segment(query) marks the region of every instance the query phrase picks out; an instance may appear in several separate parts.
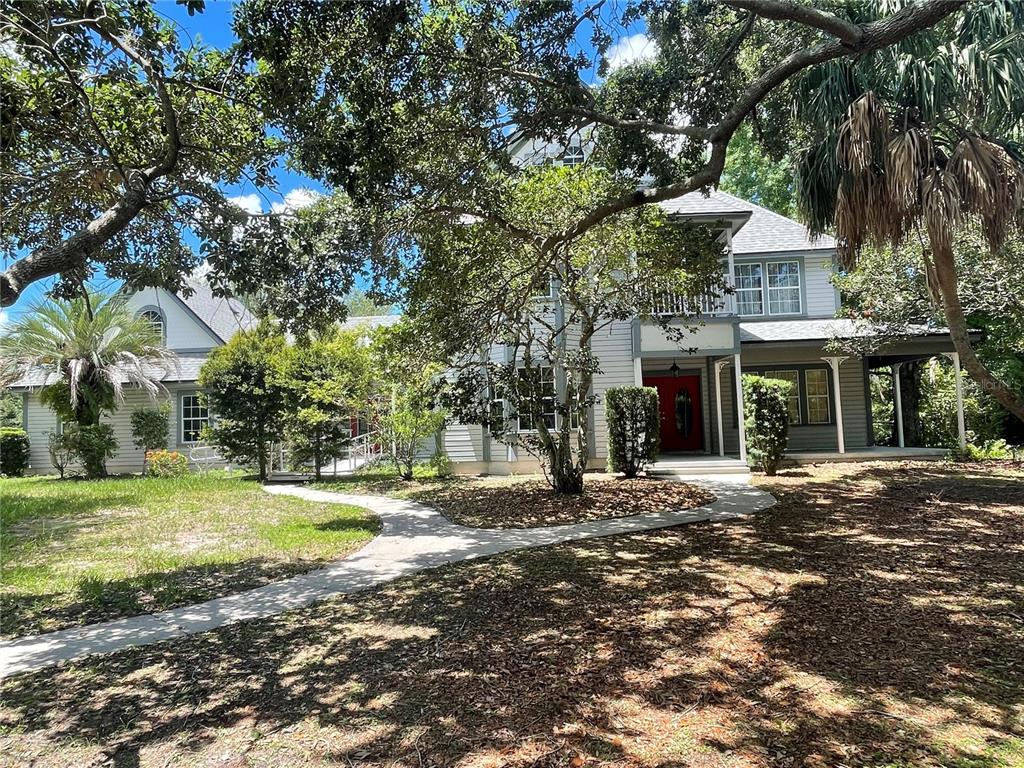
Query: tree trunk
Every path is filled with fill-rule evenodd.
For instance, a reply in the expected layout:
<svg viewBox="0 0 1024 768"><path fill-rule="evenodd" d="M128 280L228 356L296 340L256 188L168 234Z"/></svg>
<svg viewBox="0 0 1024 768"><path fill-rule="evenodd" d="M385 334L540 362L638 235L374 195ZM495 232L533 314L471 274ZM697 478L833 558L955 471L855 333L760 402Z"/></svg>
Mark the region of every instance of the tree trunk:
<svg viewBox="0 0 1024 768"><path fill-rule="evenodd" d="M946 321L954 347L965 370L980 386L983 392L992 397L1016 417L1024 422L1024 400L1014 393L994 376L978 358L970 342L967 323L959 298L957 274L952 250L939 248L933 251L935 281L939 289Z"/></svg>

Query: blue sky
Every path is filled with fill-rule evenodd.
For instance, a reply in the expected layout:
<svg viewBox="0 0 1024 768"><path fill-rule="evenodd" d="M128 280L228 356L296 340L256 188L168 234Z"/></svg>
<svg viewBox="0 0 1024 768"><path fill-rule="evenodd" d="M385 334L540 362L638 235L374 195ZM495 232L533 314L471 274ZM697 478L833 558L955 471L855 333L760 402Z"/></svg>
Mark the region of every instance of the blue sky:
<svg viewBox="0 0 1024 768"><path fill-rule="evenodd" d="M230 46L235 40L231 25L233 3L227 0L207 0L205 12L190 17L184 6L180 6L172 0L156 0L155 9L178 27L186 45L191 41L197 44L222 48ZM248 183L226 188L225 192L244 208L252 212L267 211L286 205L297 207L307 203L317 194L327 191L320 183L286 168L283 164L275 172L276 190L259 189ZM656 49L643 33L642 22L622 31L622 36L607 54L614 67L653 53ZM27 289L15 306L0 314L0 328L10 317L26 310L29 305L41 298L52 284L53 280L40 282ZM94 284L105 289L113 288L117 284L101 275L94 280ZM589 41L581 40L581 44L585 49L589 47Z"/></svg>

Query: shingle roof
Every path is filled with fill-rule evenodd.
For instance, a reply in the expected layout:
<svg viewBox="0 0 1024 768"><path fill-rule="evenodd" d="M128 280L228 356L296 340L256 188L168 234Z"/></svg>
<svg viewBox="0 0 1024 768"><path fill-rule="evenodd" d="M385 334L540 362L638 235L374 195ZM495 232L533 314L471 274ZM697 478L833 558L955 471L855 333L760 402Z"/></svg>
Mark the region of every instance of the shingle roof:
<svg viewBox="0 0 1024 768"><path fill-rule="evenodd" d="M189 297L180 297L187 307L223 341L227 342L236 332L254 327L257 323L255 316L238 300L234 298L216 297L207 282L201 279L193 279L188 282L193 291Z"/></svg>
<svg viewBox="0 0 1024 768"><path fill-rule="evenodd" d="M203 353L179 355L176 363L169 363L166 369L155 365L146 364L145 368L148 372L159 375L159 380L166 383L197 381L200 369L207 358L207 354ZM15 389L34 388L41 387L56 381L59 376L55 371L38 368L28 372L10 386Z"/></svg>
<svg viewBox="0 0 1024 768"><path fill-rule="evenodd" d="M732 218L748 213L750 217L733 236L733 251L737 254L789 251L830 250L835 248L834 239L827 235L811 238L805 226L800 223L755 204L720 190L713 190L706 196L700 192L695 192L663 202L660 206L668 213L673 214L706 216L718 214Z"/></svg>
<svg viewBox="0 0 1024 768"><path fill-rule="evenodd" d="M834 338L866 338L882 334L878 329L866 323L848 319L802 319L783 321L759 321L743 322L739 323L741 343L793 342L826 340ZM948 336L948 330L944 328L923 326L915 326L904 330L910 336Z"/></svg>

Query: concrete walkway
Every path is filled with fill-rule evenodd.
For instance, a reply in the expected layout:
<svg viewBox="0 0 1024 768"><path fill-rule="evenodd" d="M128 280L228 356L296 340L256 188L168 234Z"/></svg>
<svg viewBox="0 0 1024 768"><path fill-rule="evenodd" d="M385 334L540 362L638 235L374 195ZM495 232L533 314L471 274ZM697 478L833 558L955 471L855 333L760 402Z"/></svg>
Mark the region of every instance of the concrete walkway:
<svg viewBox="0 0 1024 768"><path fill-rule="evenodd" d="M727 520L760 511L774 505L774 497L749 485L749 475L684 479L712 490L717 500L705 506L682 511L660 513L532 529L484 530L453 524L435 510L420 504L384 497L342 494L289 485L266 486L268 493L291 495L314 501L350 504L367 508L380 517L383 527L382 533L357 552L326 567L248 591L181 608L0 642L0 678L96 654L105 654L180 637L247 620L268 617L338 595L364 590L418 571L450 563L508 551L697 522Z"/></svg>

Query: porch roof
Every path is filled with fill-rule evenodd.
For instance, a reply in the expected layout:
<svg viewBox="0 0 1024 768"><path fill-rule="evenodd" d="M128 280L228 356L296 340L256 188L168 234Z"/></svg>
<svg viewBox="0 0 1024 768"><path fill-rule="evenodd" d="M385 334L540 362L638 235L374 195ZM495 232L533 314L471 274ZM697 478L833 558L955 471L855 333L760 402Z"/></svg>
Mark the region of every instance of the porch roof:
<svg viewBox="0 0 1024 768"><path fill-rule="evenodd" d="M806 319L779 321L751 321L739 323L741 344L760 343L785 343L807 341L827 341L833 339L864 339L886 336L883 331L865 322L848 319L828 318L824 319ZM947 328L921 325L907 327L901 335L917 338L948 338L949 333Z"/></svg>
<svg viewBox="0 0 1024 768"><path fill-rule="evenodd" d="M208 356L205 352L198 354L183 354L178 356L176 365L172 363L168 365L166 371L162 366L145 365L146 370L158 375L161 382L168 383L193 382L198 379L199 371ZM25 373L8 388L14 391L21 391L41 387L56 381L58 376L54 371L41 368L37 368Z"/></svg>

